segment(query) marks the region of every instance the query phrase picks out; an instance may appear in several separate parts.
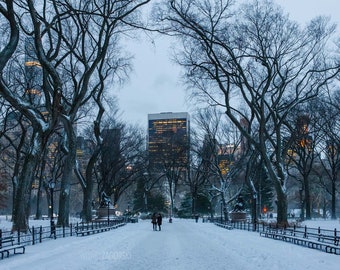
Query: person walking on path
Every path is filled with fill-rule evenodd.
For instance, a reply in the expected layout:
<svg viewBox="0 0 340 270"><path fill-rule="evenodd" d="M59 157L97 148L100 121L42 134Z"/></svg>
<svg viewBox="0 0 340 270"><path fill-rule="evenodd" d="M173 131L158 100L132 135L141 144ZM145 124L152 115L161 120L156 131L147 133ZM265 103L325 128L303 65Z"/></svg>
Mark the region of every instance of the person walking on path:
<svg viewBox="0 0 340 270"><path fill-rule="evenodd" d="M159 230L160 232L161 230L162 220L162 216L160 212L157 217L157 222Z"/></svg>
<svg viewBox="0 0 340 270"><path fill-rule="evenodd" d="M151 220L151 222L153 225L153 230L156 231L157 231L157 218L156 213L153 213Z"/></svg>

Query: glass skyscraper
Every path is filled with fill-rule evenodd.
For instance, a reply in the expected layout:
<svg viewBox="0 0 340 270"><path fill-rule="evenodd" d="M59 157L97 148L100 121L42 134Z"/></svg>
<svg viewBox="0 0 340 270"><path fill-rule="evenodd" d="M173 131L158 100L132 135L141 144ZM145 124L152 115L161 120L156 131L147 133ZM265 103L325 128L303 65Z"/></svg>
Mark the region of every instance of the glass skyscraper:
<svg viewBox="0 0 340 270"><path fill-rule="evenodd" d="M189 113L183 112L175 113L169 112L164 113L152 114L148 114L148 144L149 162L150 166L158 168L174 166L187 168L189 160L190 125Z"/></svg>

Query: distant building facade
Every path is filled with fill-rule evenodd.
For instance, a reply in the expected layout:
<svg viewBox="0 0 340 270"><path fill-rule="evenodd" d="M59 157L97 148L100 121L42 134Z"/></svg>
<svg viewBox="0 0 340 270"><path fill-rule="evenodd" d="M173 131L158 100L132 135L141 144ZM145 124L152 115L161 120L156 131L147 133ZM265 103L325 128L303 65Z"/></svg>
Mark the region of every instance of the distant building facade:
<svg viewBox="0 0 340 270"><path fill-rule="evenodd" d="M121 157L121 151L120 147L121 143L121 129L119 128L114 128L110 129L104 129L102 133L103 140L102 151L102 169L106 172L108 172L112 170L114 166L118 166L119 160Z"/></svg>
<svg viewBox="0 0 340 270"><path fill-rule="evenodd" d="M43 74L41 65L37 57L34 43L34 39L32 37L28 37L25 41L25 72L26 86L25 95L26 97L32 105L39 106L45 102L41 99L42 95L42 80Z"/></svg>
<svg viewBox="0 0 340 270"><path fill-rule="evenodd" d="M180 112L176 113L170 112L165 113L151 114L148 115L148 140L147 145L149 157L149 165L155 168L160 168L166 164L172 163L176 161L178 166L186 167L189 162L190 125L190 118L188 112Z"/></svg>

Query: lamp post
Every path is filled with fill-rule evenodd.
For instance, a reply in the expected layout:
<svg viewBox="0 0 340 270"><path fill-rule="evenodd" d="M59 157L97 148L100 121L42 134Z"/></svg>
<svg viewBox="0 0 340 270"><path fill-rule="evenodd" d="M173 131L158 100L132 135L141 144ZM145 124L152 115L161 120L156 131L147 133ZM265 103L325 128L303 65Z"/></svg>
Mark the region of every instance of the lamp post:
<svg viewBox="0 0 340 270"><path fill-rule="evenodd" d="M221 225L223 222L223 203L221 200Z"/></svg>
<svg viewBox="0 0 340 270"><path fill-rule="evenodd" d="M257 195L256 191L253 195L253 231L256 231L257 227Z"/></svg>
<svg viewBox="0 0 340 270"><path fill-rule="evenodd" d="M301 206L300 219L303 220L304 220L304 202L303 193L303 189L302 187L299 191L300 199L300 208Z"/></svg>
<svg viewBox="0 0 340 270"><path fill-rule="evenodd" d="M52 179L49 183L49 187L51 196L50 215L50 220L51 236L53 235L56 240L56 230L54 221L53 216L54 211L53 207L54 207L53 197L54 193L55 183Z"/></svg>
<svg viewBox="0 0 340 270"><path fill-rule="evenodd" d="M110 201L107 201L107 210L108 208L107 216L108 226L110 226Z"/></svg>
<svg viewBox="0 0 340 270"><path fill-rule="evenodd" d="M143 180L145 180L144 185L144 192L143 196L144 200L144 208L146 213L148 212L147 201L147 185L149 181L149 176L148 172L144 172L143 174L144 178Z"/></svg>

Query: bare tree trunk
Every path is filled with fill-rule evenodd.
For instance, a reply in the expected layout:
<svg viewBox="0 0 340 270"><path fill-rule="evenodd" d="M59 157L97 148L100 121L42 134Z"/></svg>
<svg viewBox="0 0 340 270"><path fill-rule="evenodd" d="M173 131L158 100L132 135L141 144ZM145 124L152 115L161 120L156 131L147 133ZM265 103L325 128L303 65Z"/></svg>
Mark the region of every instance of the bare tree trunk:
<svg viewBox="0 0 340 270"><path fill-rule="evenodd" d="M170 179L169 182L169 188L170 204L170 217L173 217L174 201L174 196L172 188L173 183L174 184Z"/></svg>
<svg viewBox="0 0 340 270"><path fill-rule="evenodd" d="M265 164L277 193L278 207L277 223L287 224L287 212L286 177L283 172L284 158L285 153L282 144L286 128L291 128L287 115L296 106L316 97L339 72L339 65L330 60L335 57L323 51L329 39L334 32L334 27L328 24L324 18L314 21L304 29L297 27L296 23L290 20L275 3L264 3L259 0L242 7L242 12L236 12L229 7L230 1L221 1L216 5L211 1L205 6L198 1L172 1L167 5L161 6L157 23L163 24L168 34L179 37L185 47L177 53L177 61L186 71L186 81L193 90L193 95L197 96L200 102L204 97L211 101L210 105L224 106L227 116L237 127L249 144L262 154ZM322 65L316 64L315 60L320 58L325 60ZM232 13L240 16L238 20L233 19ZM272 156L268 156L272 150L276 152ZM232 102L237 95L237 103ZM245 125L239 120L247 120ZM309 29L313 24L313 32ZM240 103L247 108L241 108ZM231 25L227 30L226 25ZM220 95L224 96L223 102Z"/></svg>
<svg viewBox="0 0 340 270"><path fill-rule="evenodd" d="M59 202L58 223L56 224L63 226L68 226L69 224L69 216L70 196L71 180L73 176L73 170L75 158L74 154L70 152L67 156L65 160L64 170L63 175L61 181L61 186Z"/></svg>
<svg viewBox="0 0 340 270"><path fill-rule="evenodd" d="M283 166L280 166L280 163L276 164L275 169L272 163L269 159L267 155L265 159L264 157L264 162L268 172L269 177L272 179L277 196L276 205L277 203L277 224L284 226L288 224L287 215L288 206L286 190L285 191L286 176L284 172L283 171Z"/></svg>
<svg viewBox="0 0 340 270"><path fill-rule="evenodd" d="M13 184L12 190L13 188L12 193L12 222L13 220L15 215L14 211L15 207L14 207L15 205L16 197L18 186L18 184L19 178L17 174L15 174L12 178L12 186Z"/></svg>
<svg viewBox="0 0 340 270"><path fill-rule="evenodd" d="M90 182L89 180L89 185L87 185L85 190L84 191L83 202L82 217L83 221L87 222L91 222L92 220L92 214L93 196L92 198L93 187L92 178Z"/></svg>
<svg viewBox="0 0 340 270"><path fill-rule="evenodd" d="M305 191L305 203L306 219L309 220L311 219L311 205L310 192L310 188L308 176L304 176L303 178Z"/></svg>
<svg viewBox="0 0 340 270"><path fill-rule="evenodd" d="M41 185L41 181L39 181L39 185L37 193L37 197L36 210L35 219L41 219L42 217L41 203L42 195Z"/></svg>
<svg viewBox="0 0 340 270"><path fill-rule="evenodd" d="M34 178L34 171L38 161L37 155L30 154L26 156L21 174L19 178L14 204L13 215L13 224L12 231L22 231L26 232L29 226L28 222L28 218L30 213L30 207L31 191L32 181Z"/></svg>
<svg viewBox="0 0 340 270"><path fill-rule="evenodd" d="M196 209L197 195L193 195L195 196L192 196L192 206L191 209L192 207L191 212L192 215L196 214Z"/></svg>
<svg viewBox="0 0 340 270"><path fill-rule="evenodd" d="M83 203L83 209L82 213L83 215L83 219L87 222L93 221L92 220L92 215L93 187L93 173L94 167L100 152L100 146L97 146L97 148L91 157L90 161L88 163L86 170L86 186L84 190Z"/></svg>
<svg viewBox="0 0 340 270"><path fill-rule="evenodd" d="M98 110L97 117L94 123L93 131L97 141L97 145L88 163L86 170L86 187L82 190L84 191L83 202L83 215L86 222L92 221L92 205L93 197L92 199L93 193L93 174L95 165L98 158L101 152L102 148L102 142L100 126L102 117L105 111L104 107L101 100L103 93L104 89L104 85L102 83L100 88L95 99L98 106Z"/></svg>
<svg viewBox="0 0 340 270"><path fill-rule="evenodd" d="M331 199L331 217L332 219L336 219L336 184L334 179L332 182Z"/></svg>
<svg viewBox="0 0 340 270"><path fill-rule="evenodd" d="M41 164L39 180L38 186L37 197L36 210L35 219L41 219L42 215L41 206L42 193L43 183L44 172L46 163L46 151L44 151L44 153Z"/></svg>
<svg viewBox="0 0 340 270"><path fill-rule="evenodd" d="M280 225L284 226L287 225L287 212L288 208L287 201L287 194L286 196L285 192L281 192L281 189L277 189L280 191L277 194L277 202L276 200L277 206L277 224Z"/></svg>
<svg viewBox="0 0 340 270"><path fill-rule="evenodd" d="M65 131L67 135L65 145L66 149L64 150L67 152L65 160L64 159L63 173L61 181L61 185L59 203L58 221L57 224L61 226L69 226L69 212L70 200L71 184L71 180L73 177L73 171L75 166L76 158L76 136L71 121L67 119L63 119Z"/></svg>

